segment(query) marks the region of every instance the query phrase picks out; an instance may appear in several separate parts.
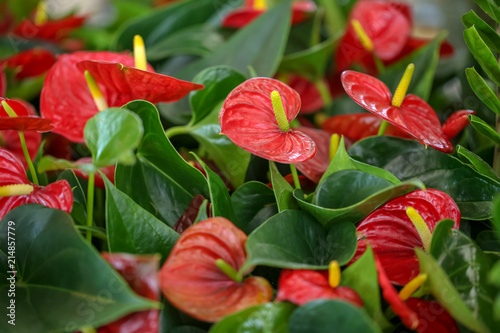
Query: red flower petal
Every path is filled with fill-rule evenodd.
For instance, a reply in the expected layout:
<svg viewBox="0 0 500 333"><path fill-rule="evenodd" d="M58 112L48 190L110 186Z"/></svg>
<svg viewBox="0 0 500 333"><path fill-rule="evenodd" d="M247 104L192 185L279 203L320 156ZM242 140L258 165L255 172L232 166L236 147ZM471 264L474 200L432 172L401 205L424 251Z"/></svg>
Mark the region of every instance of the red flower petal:
<svg viewBox="0 0 500 333"><path fill-rule="evenodd" d="M316 129L305 127L300 127L299 130L311 138L316 144L316 153L314 157L304 162L296 164L296 168L302 172L306 177L310 179L316 183L318 183L324 173L327 169L330 163L330 141L331 135L324 131Z"/></svg>
<svg viewBox="0 0 500 333"><path fill-rule="evenodd" d="M453 138L470 123L468 118L469 114L475 114L476 112L472 110L461 110L457 111L450 116L442 126L443 134L449 139Z"/></svg>
<svg viewBox="0 0 500 333"><path fill-rule="evenodd" d="M423 243L415 227L406 213L406 207L412 207L420 214L432 233L437 223L443 219L451 219L455 221L454 228L458 229L461 216L456 203L446 193L434 189L418 190L392 200L373 212L360 222L357 227L358 239L358 247L356 253L351 262L355 261L364 253L367 241L379 259L391 281L402 286L418 275L419 271L418 260L414 251L415 247L423 248Z"/></svg>
<svg viewBox="0 0 500 333"><path fill-rule="evenodd" d="M270 301L272 294L272 289L267 280L260 277L250 277L239 283L232 280L216 266L215 261L220 258L236 270L240 269L246 259L244 246L247 236L229 221L220 217L215 217L198 223L189 228L181 235L160 272L160 283L162 292L173 305L192 316L205 321L215 322L227 315L254 305L265 303Z"/></svg>
<svg viewBox="0 0 500 333"><path fill-rule="evenodd" d="M349 17L347 30L339 45L336 55L337 70L342 71L349 68L352 63L361 61L365 57L372 57L368 51L363 47L359 40L355 31L350 22L355 19L359 21L362 26L373 43L375 54L384 61L388 61L397 56L403 48L409 35L411 26L410 9L408 5L397 2L372 0L363 0L357 2L352 11Z"/></svg>
<svg viewBox="0 0 500 333"><path fill-rule="evenodd" d="M102 253L102 255L124 278L129 285L138 295L157 301L159 300L159 285L157 275L159 260L158 256L134 255L118 253ZM98 329L98 333L119 333L123 332L132 333L158 333L159 310L154 309L132 313L118 320Z"/></svg>
<svg viewBox="0 0 500 333"><path fill-rule="evenodd" d="M249 1L251 2L246 2L244 6L236 9L230 12L223 20L221 24L223 27L232 28L241 28L252 22L252 21L266 11L264 10L258 10L253 8L253 1ZM312 12L316 11L316 6L314 2L305 0L306 1L297 1L293 2L292 7L292 24L296 24L302 22L308 18Z"/></svg>
<svg viewBox="0 0 500 333"><path fill-rule="evenodd" d="M324 102L319 92L314 83L304 77L297 75L291 74L288 78L287 83L291 88L298 92L301 100L301 105L300 114L307 114L312 113L324 107ZM328 84L325 80L325 83L328 87Z"/></svg>
<svg viewBox="0 0 500 333"><path fill-rule="evenodd" d="M134 59L130 55L110 52L97 52L83 51L70 54L63 54L59 56L57 61L48 73L45 80L41 95L40 110L43 117L51 120L54 127L53 132L60 134L74 142L84 142L83 135L83 129L88 119L95 115L98 111L92 98L83 73L77 69L76 64L85 60L101 60L121 63L127 66L134 66ZM121 99L118 93L108 89L104 85L98 84L110 106L122 106L113 102Z"/></svg>
<svg viewBox="0 0 500 333"><path fill-rule="evenodd" d="M354 142L362 139L366 137L376 135L383 120L378 116L368 113L358 113L356 114L349 114L333 116L325 120L322 125L322 129L327 132L333 134L335 133L343 136ZM411 137L406 133L389 123L383 135L389 135L406 138Z"/></svg>
<svg viewBox="0 0 500 333"><path fill-rule="evenodd" d="M203 85L193 83L177 79L169 76L125 66L119 63L115 63L102 61L87 60L77 64L77 68L83 73L87 69L97 82L107 87L107 91L115 94L116 99L111 102L112 105L123 105L133 100L140 99L146 100L152 103L178 101L187 95L190 91L203 89Z"/></svg>
<svg viewBox="0 0 500 333"><path fill-rule="evenodd" d="M18 132L17 130L0 130L0 136L3 141L2 149L3 148L11 152L22 164L26 170L28 166L24 156L24 154ZM41 139L42 135L35 131L28 131L24 133L27 148L31 159L33 160L36 156L38 152L41 143Z"/></svg>
<svg viewBox="0 0 500 333"><path fill-rule="evenodd" d="M341 286L334 288L330 287L328 280L328 271L294 270L284 269L281 274L279 281L279 285L276 300L277 302L284 301L289 301L300 306L308 302L319 299L340 299L359 307L363 307L363 302L360 296L351 288Z"/></svg>
<svg viewBox="0 0 500 333"><path fill-rule="evenodd" d="M420 333L458 333L459 331L455 320L439 302L420 299L418 298L409 298L406 302L406 306L417 314L418 320L418 324L416 330Z"/></svg>
<svg viewBox="0 0 500 333"><path fill-rule="evenodd" d="M7 86L5 74L1 65L0 68L0 97L4 97L6 92L6 84Z"/></svg>
<svg viewBox="0 0 500 333"><path fill-rule="evenodd" d="M38 117L34 109L29 103L19 100L11 100L1 97L0 98L0 102L5 100L14 111L18 117L10 117L4 109L4 108L0 103L0 130L32 131L46 132L53 129L53 127L50 120Z"/></svg>
<svg viewBox="0 0 500 333"><path fill-rule="evenodd" d="M32 22L26 19L21 22L14 30L14 34L27 39L41 39L56 42L60 41L65 38L74 30L82 26L86 18L71 15L67 17L59 20L50 20L45 23L40 25L36 25Z"/></svg>
<svg viewBox="0 0 500 333"><path fill-rule="evenodd" d="M425 144L444 152L449 153L453 152L453 147L443 132L438 118L433 109L423 100L419 97L414 95L406 95L401 106L397 107L392 106L392 96L389 90L385 84L379 80L369 75L352 71L346 71L342 73L342 83L348 95L358 104L364 108L403 130Z"/></svg>
<svg viewBox="0 0 500 333"><path fill-rule="evenodd" d="M113 164L112 166L108 166L100 168L99 171L103 172L106 177L114 184L115 172L116 167ZM95 186L102 188L106 188L102 177L100 173L96 171L94 181ZM88 180L89 176L88 173L80 169L72 169L76 175L85 179ZM85 158L81 158L74 162L76 165L81 164L92 164L92 157L87 157Z"/></svg>
<svg viewBox="0 0 500 333"><path fill-rule="evenodd" d="M55 55L49 51L39 47L34 48L26 51L20 52L8 58L0 60L0 67L3 65L9 68L11 68L17 71L15 76L17 79L21 79L38 76L48 71L56 61Z"/></svg>
<svg viewBox="0 0 500 333"><path fill-rule="evenodd" d="M291 130L284 132L278 126L272 106L271 97L271 92L275 90L279 92L288 122L294 119L300 110L300 98L298 93L285 84L277 80L266 78L255 78L246 81L234 89L226 98L219 115L219 120L221 127L221 132L229 137L235 144L256 155L261 157L283 163L298 163L303 162L313 157L316 151L315 144L313 140L299 131Z"/></svg>

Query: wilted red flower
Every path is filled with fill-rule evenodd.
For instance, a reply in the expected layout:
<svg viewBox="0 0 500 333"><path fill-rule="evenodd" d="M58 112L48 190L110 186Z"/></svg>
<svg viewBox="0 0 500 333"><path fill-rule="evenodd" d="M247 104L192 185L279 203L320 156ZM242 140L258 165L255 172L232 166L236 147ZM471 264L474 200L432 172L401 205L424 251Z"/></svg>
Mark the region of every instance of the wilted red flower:
<svg viewBox="0 0 500 333"><path fill-rule="evenodd" d="M43 187L31 184L21 163L14 155L5 149L0 148L0 190L3 194L0 198L0 219L4 217L9 211L20 205L31 203L37 203L52 208L60 209L70 213L73 205L73 196L71 188L66 180L61 180Z"/></svg>
<svg viewBox="0 0 500 333"><path fill-rule="evenodd" d="M110 52L95 52L86 51L61 55L46 77L41 96L41 112L44 117L53 120L54 132L62 135L74 142L84 142L83 131L86 121L99 112L97 108L88 87L84 76L83 69L87 69L95 78L109 107L119 106L136 99L145 99L155 103L161 101L174 101L183 97L192 90L201 89L203 86L154 73L154 69L148 65L146 71L133 68L135 61L130 55Z"/></svg>
<svg viewBox="0 0 500 333"><path fill-rule="evenodd" d="M277 302L284 301L289 301L300 306L308 302L319 299L339 299L360 307L364 306L360 296L352 288L340 286L332 287L329 283L329 275L328 271L298 270L294 270L284 269L281 274L279 281L279 285L276 300Z"/></svg>
<svg viewBox="0 0 500 333"><path fill-rule="evenodd" d="M267 10L267 0L245 0L244 5L243 6L232 11L224 18L221 24L223 27L234 28L241 28L252 22L255 19ZM292 4L292 24L300 23L308 18L310 14L316 10L316 6L313 1L305 0L300 1L294 1Z"/></svg>
<svg viewBox="0 0 500 333"><path fill-rule="evenodd" d="M414 250L416 247L428 249L434 228L439 221L445 219L451 219L455 221L454 228L458 229L461 217L459 209L453 199L445 193L434 189L418 190L396 198L390 201L370 214L357 225L358 245L356 252L351 262L356 261L364 252L368 242L372 248L375 254L379 259L390 280L396 284L403 285L419 274L419 266L417 257ZM417 227L407 211L409 207L414 209L423 220Z"/></svg>
<svg viewBox="0 0 500 333"><path fill-rule="evenodd" d="M198 319L211 322L218 321L223 317L251 306L269 302L272 296L272 289L268 281L263 278L254 276L242 279L248 272L237 273L246 260L245 243L248 237L225 218L215 217L197 223L182 233L161 270L159 274L161 290L168 300L179 309ZM221 267L232 272L232 279L223 271Z"/></svg>
<svg viewBox="0 0 500 333"><path fill-rule="evenodd" d="M111 265L125 280L136 294L154 301L159 301L159 284L157 274L159 263L159 257L154 255L134 255L122 253L102 253L103 258L108 261ZM158 333L159 329L159 309L151 309L130 314L118 320L97 329L97 333L119 333L123 332L132 333Z"/></svg>
<svg viewBox="0 0 500 333"><path fill-rule="evenodd" d="M244 82L235 88L226 98L219 114L219 121L221 128L221 133L227 135L235 144L256 155L267 159L283 163L300 163L312 158L316 152L316 146L313 140L302 132L291 129L289 124L299 113L301 103L298 93L280 81L268 78L254 78ZM271 97L272 92L275 97Z"/></svg>
<svg viewBox="0 0 500 333"><path fill-rule="evenodd" d="M405 326L420 333L459 333L456 322L439 302L420 299L418 298L410 298L406 300L402 299L390 281L385 272L384 268L379 259L375 255L375 262L377 270L379 283L382 290L383 297L389 304L392 309L401 319Z"/></svg>
<svg viewBox="0 0 500 333"><path fill-rule="evenodd" d="M47 72L56 61L55 55L51 52L45 49L38 47L20 52L12 56L0 60L0 67L4 66L15 71L15 79L21 79L38 76Z"/></svg>
<svg viewBox="0 0 500 333"><path fill-rule="evenodd" d="M432 107L419 97L411 94L405 95L411 76L408 78L406 87L402 90L398 89L395 94L394 98L386 85L381 81L372 76L354 71L346 71L342 73L342 83L347 94L358 104L367 110L385 120L414 137L419 141L436 149L448 153L453 152L453 147L448 138L444 133L439 120ZM404 76L403 81L409 72L412 72L412 63L407 69ZM397 98L398 102L394 102Z"/></svg>

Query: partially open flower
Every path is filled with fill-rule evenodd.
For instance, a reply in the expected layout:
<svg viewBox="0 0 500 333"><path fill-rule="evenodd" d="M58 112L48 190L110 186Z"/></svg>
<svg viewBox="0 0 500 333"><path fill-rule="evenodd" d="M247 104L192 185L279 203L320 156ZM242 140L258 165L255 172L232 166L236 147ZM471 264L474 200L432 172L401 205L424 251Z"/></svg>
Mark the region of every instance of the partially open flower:
<svg viewBox="0 0 500 333"><path fill-rule="evenodd" d="M301 103L298 93L285 84L277 80L268 78L255 78L246 81L239 85L228 95L220 111L219 118L221 133L227 135L235 144L256 155L267 159L283 163L300 163L312 158L316 152L316 146L313 140L302 132L291 129L290 123L299 113Z"/></svg>

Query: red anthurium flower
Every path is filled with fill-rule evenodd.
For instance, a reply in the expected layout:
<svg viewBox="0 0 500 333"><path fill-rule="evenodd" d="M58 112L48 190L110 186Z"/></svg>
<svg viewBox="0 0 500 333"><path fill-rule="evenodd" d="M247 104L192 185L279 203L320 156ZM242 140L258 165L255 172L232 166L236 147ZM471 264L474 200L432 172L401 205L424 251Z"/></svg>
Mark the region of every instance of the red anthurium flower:
<svg viewBox="0 0 500 333"><path fill-rule="evenodd" d="M475 114L475 111L471 110L461 110L452 114L445 122L442 127L443 132L446 137L450 139L454 137L463 129L470 123L468 116L471 114Z"/></svg>
<svg viewBox="0 0 500 333"><path fill-rule="evenodd" d="M327 169L330 163L330 153L331 135L325 131L306 127L299 127L297 129L311 138L316 144L317 149L314 157L304 162L296 164L296 168L304 174L308 178L317 183Z"/></svg>
<svg viewBox="0 0 500 333"><path fill-rule="evenodd" d="M312 158L316 152L316 146L313 140L302 132L291 129L289 124L299 113L301 103L298 93L285 84L277 80L268 78L254 78L244 82L238 86L227 96L219 115L219 120L221 127L221 133L227 135L235 144L256 155L267 159L283 163L300 163Z"/></svg>
<svg viewBox="0 0 500 333"><path fill-rule="evenodd" d="M340 299L360 307L364 306L360 296L352 289L348 287L338 286L331 286L329 282L329 271L293 270L286 269L282 271L279 281L279 285L276 300L277 302L284 301L289 301L300 306L308 302L319 299Z"/></svg>
<svg viewBox="0 0 500 333"><path fill-rule="evenodd" d="M459 228L461 215L456 203L446 193L433 189L418 190L402 196L395 198L373 212L361 221L357 226L358 242L358 247L352 262L356 261L364 252L368 242L376 254L390 279L395 284L403 285L419 274L419 265L414 249L418 247L428 250L434 228L439 221L445 219L451 219L455 221L454 228Z"/></svg>
<svg viewBox="0 0 500 333"><path fill-rule="evenodd" d="M6 90L6 85L7 87L6 81L5 72L4 74L3 68L4 67L0 66L0 96L5 96Z"/></svg>
<svg viewBox="0 0 500 333"><path fill-rule="evenodd" d="M448 153L453 152L453 147L446 136L443 132L440 121L431 106L418 96L410 94L405 96L413 71L413 64L410 64L407 69L399 86L393 98L391 93L385 84L381 81L369 75L352 71L346 71L342 73L342 83L347 94L358 104L367 110L387 121L393 125L413 136L419 141L436 149Z"/></svg>
<svg viewBox="0 0 500 333"><path fill-rule="evenodd" d="M27 39L40 39L55 42L59 42L66 38L74 30L82 26L87 18L71 15L65 18L56 20L48 20L40 24L36 24L31 20L26 19L19 23L19 25L15 27L13 33L18 36Z"/></svg>
<svg viewBox="0 0 500 333"><path fill-rule="evenodd" d="M20 52L10 57L6 58L0 60L0 67L3 66L10 68L16 71L15 78L20 79L39 76L47 72L56 61L55 55L49 51L39 47L34 48L26 51Z"/></svg>
<svg viewBox="0 0 500 333"><path fill-rule="evenodd" d="M115 171L116 168L113 164L112 166L107 166L99 169L114 185ZM96 172L94 182L95 186L102 188L105 188L105 185L101 175L99 172ZM83 164L92 164L92 157L84 157L86 158L81 158L74 162L76 165ZM72 169L76 175L83 178L88 180L89 174L83 170L79 169Z"/></svg>
<svg viewBox="0 0 500 333"><path fill-rule="evenodd" d="M52 208L60 209L70 213L73 205L73 196L71 188L66 180L61 180L43 187L31 184L26 176L26 172L21 163L14 155L5 149L0 148L0 192L2 196L0 198L0 218L3 218L9 211L18 206L30 203L37 203Z"/></svg>
<svg viewBox="0 0 500 333"><path fill-rule="evenodd" d="M398 293L390 281L385 272L384 268L379 259L375 255L375 262L378 274L379 283L382 289L382 293L384 298L389 304L393 310L401 319L405 326L420 333L459 333L456 322L439 302L420 299L418 298L409 298L413 292L417 290L427 277L424 273L413 280Z"/></svg>
<svg viewBox="0 0 500 333"><path fill-rule="evenodd" d="M339 72L348 69L352 63L366 61L373 62L372 52L383 61L389 61L397 56L403 49L410 34L411 24L410 7L406 4L399 2L375 0L362 0L357 2L350 14L346 32L341 41L337 50L336 57L336 65ZM359 22L372 44L372 51L368 50L361 42L355 29L352 23L354 19Z"/></svg>
<svg viewBox="0 0 500 333"><path fill-rule="evenodd" d="M38 117L34 109L29 103L19 100L11 100L1 97L0 98L0 102L5 101L13 109L17 116L11 118L0 103L0 130L34 131L43 132L49 131L53 129L53 127L50 120Z"/></svg>
<svg viewBox="0 0 500 333"><path fill-rule="evenodd" d="M184 231L175 245L159 274L161 290L166 297L173 305L197 319L212 322L219 321L222 317L251 306L269 302L272 296L272 289L268 281L263 278L254 276L243 279L242 274L237 272L242 266L246 259L246 255L244 246L247 238L245 234L225 218L215 217L200 222L190 227ZM246 274L250 272L242 272Z"/></svg>
<svg viewBox="0 0 500 333"><path fill-rule="evenodd" d="M301 100L301 107L300 114L306 114L313 113L318 110L324 107L324 101L314 83L306 78L295 74L290 74L287 79L287 84L293 89L299 93ZM328 88L328 83L324 81L325 84Z"/></svg>
<svg viewBox="0 0 500 333"><path fill-rule="evenodd" d="M150 255L135 255L120 253L103 253L102 255L111 265L116 270L120 273L135 293L141 296L155 301L159 301L159 284L157 274L159 264L159 260L158 256ZM97 329L97 333L119 333L123 332L132 333L158 333L159 309L153 309L132 313L118 320Z"/></svg>
<svg viewBox="0 0 500 333"><path fill-rule="evenodd" d="M222 22L222 27L235 28L241 28L250 23L268 9L267 0L246 0L243 6L232 11L226 16ZM300 1L294 1L292 4L292 24L300 23L307 19L311 13L312 13L316 10L316 6L313 1L305 0Z"/></svg>

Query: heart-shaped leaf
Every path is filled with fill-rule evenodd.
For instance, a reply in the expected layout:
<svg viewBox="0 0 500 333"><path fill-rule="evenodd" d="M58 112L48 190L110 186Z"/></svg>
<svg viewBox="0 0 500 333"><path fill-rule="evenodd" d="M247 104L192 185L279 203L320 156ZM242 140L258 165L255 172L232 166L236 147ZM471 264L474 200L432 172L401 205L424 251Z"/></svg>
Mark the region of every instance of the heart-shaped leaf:
<svg viewBox="0 0 500 333"><path fill-rule="evenodd" d="M290 319L289 325L290 333L327 333L332 332L333 327L340 332L353 333L381 333L380 329L363 310L346 302L335 300L319 300L308 303L294 311Z"/></svg>
<svg viewBox="0 0 500 333"><path fill-rule="evenodd" d="M427 149L418 143L412 141L391 137L370 137L354 144L349 151L352 157L362 162L383 168L390 172L403 181L417 177L429 188L438 189L450 195L459 207L463 218L476 220L487 219L491 214L492 200L494 195L500 191L500 183L475 171L472 167L461 162L456 158L432 149Z"/></svg>
<svg viewBox="0 0 500 333"><path fill-rule="evenodd" d="M126 109L114 108L110 108L97 114L87 121L84 130L84 138L92 154L93 159L93 163L97 168L117 164L115 163L132 164L135 160L134 151L138 146L141 141L144 131L141 118L134 113Z"/></svg>
<svg viewBox="0 0 500 333"><path fill-rule="evenodd" d="M153 104L143 101L130 102L126 107L136 113L142 119L145 135L136 153L137 161L133 166L118 165L116 171L116 187L130 197L137 203L158 218L172 227L184 212L195 195L200 194L208 198L208 189L205 177L196 169L187 163L178 153L166 137L161 124L157 110Z"/></svg>
<svg viewBox="0 0 500 333"><path fill-rule="evenodd" d="M150 213L141 207L125 194L117 189L109 180L105 179L106 189L106 227L108 239L109 252L122 252L136 254L151 254L160 253L162 256L162 262L167 258L171 250L179 237L177 233L163 222L159 220Z"/></svg>
<svg viewBox="0 0 500 333"><path fill-rule="evenodd" d="M243 329L245 332L260 333L265 333L269 332L278 333L288 333L288 320L295 307L292 303L267 303L260 305L254 306L226 317L217 323L210 329L209 333L217 333L238 332Z"/></svg>
<svg viewBox="0 0 500 333"><path fill-rule="evenodd" d="M7 333L23 331L37 333L52 331L75 331L84 326L98 327L131 312L156 307L157 304L134 294L117 272L112 269L93 247L89 246L75 229L71 216L60 210L47 208L39 205L28 205L14 210L5 217L0 224L0 261L2 282L0 290L6 296L11 282L6 277L12 278L16 285L15 290L16 326L9 325L6 320L1 321L0 330ZM1 314L5 317L10 302L8 297L2 297L0 301L3 310ZM13 243L15 237L15 253L8 250L8 245ZM13 267L8 266L7 255L15 257L9 259ZM89 311L82 315L82 306ZM16 271L15 275L7 272Z"/></svg>
<svg viewBox="0 0 500 333"><path fill-rule="evenodd" d="M309 215L302 211L287 210L279 213L271 218L249 235L246 245L248 257L242 269L243 270L256 265L263 265L282 268L305 269L327 269L330 262L335 259L342 265L346 264L352 257L356 249L357 243L354 224L347 222L336 224L329 229L325 228Z"/></svg>

